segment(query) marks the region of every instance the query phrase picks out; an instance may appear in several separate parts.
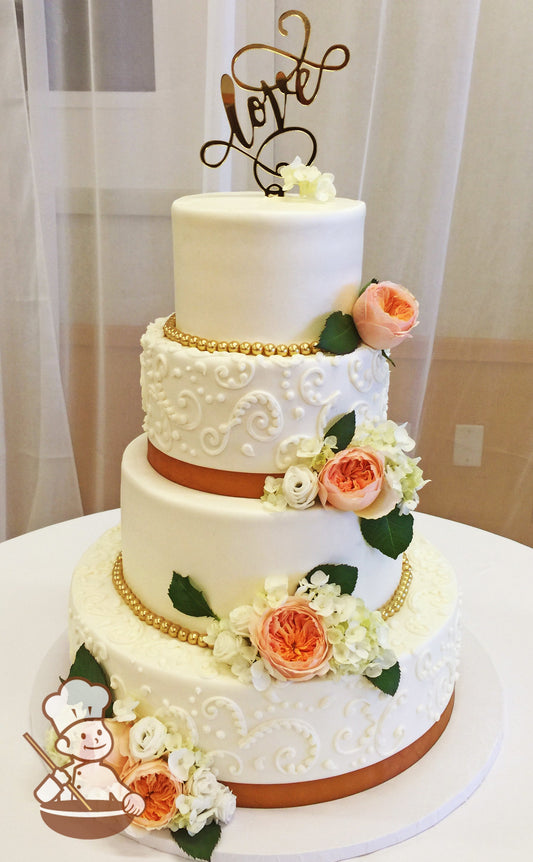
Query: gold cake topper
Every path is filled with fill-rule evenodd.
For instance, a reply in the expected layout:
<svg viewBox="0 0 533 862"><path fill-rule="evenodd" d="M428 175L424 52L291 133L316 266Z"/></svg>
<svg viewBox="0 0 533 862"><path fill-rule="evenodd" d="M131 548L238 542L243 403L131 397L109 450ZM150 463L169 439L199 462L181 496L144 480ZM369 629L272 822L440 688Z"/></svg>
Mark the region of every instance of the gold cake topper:
<svg viewBox="0 0 533 862"><path fill-rule="evenodd" d="M324 72L342 70L347 64L351 55L346 45L334 44L328 48L319 62L310 60L307 55L311 29L310 21L305 14L297 10L289 10L282 14L278 21L278 30L284 37L289 35L284 23L290 18L296 17L302 22L304 31L301 50L298 55L267 44L254 43L239 49L232 58L231 75L224 73L221 79L221 93L223 105L230 129L230 137L226 140L211 140L203 144L200 153L201 160L208 167L219 168L233 149L252 159L254 176L258 184L267 195L284 195L280 181L262 183L259 171L266 172L268 177L280 177L279 169L288 163L283 161L270 166L265 159L265 149L283 135L294 133L301 135L311 147L305 164L309 165L314 161L317 151L317 141L311 131L301 126L287 124L286 110L289 97L294 96L299 104L306 106L313 102L319 90ZM275 74L275 82L270 84L263 80L256 84L245 81L237 74L236 67L239 58L251 51L269 52L283 58L293 64L289 74L279 69ZM248 133L244 129L237 112L236 87L251 94L246 100L247 119L250 127ZM253 149L256 145L256 131L266 125L268 120L274 122L274 131L267 135L253 153ZM340 59L336 63L330 56L336 52L340 52Z"/></svg>

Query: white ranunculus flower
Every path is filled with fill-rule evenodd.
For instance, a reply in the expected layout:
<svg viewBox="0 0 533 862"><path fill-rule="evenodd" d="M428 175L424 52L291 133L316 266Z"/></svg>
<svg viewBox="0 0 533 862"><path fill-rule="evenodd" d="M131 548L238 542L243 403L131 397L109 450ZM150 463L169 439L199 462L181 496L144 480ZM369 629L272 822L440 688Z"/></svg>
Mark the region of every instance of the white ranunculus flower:
<svg viewBox="0 0 533 862"><path fill-rule="evenodd" d="M171 772L179 781L184 782L188 780L190 769L195 763L195 756L194 752L186 748L181 748L170 753L168 757L168 765Z"/></svg>
<svg viewBox="0 0 533 862"><path fill-rule="evenodd" d="M229 615L229 619L232 631L237 635L247 637L249 633L251 619L254 614L254 608L250 605L243 605L232 610Z"/></svg>
<svg viewBox="0 0 533 862"><path fill-rule="evenodd" d="M197 801L196 806L207 809L213 808L221 787L214 774L209 768L201 767L194 771L194 772L187 782L186 790L189 795L195 797Z"/></svg>
<svg viewBox="0 0 533 862"><path fill-rule="evenodd" d="M218 823L227 824L232 818L236 809L236 796L225 786L221 784L219 794L215 803L215 818Z"/></svg>
<svg viewBox="0 0 533 862"><path fill-rule="evenodd" d="M167 735L167 729L165 725L156 718L151 716L147 716L140 719L131 727L129 735L129 743L130 751L134 759L139 760L146 760L159 757L165 751L165 742Z"/></svg>
<svg viewBox="0 0 533 862"><path fill-rule="evenodd" d="M282 486L282 490L290 508L305 509L313 505L318 493L318 475L307 467L299 465L294 465L289 467L283 479Z"/></svg>

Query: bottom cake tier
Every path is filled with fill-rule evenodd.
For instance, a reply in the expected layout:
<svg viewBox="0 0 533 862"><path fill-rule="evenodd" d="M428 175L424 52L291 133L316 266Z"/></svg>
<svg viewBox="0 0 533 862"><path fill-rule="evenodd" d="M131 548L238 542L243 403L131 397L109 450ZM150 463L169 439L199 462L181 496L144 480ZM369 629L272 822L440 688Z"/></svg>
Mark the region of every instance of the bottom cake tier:
<svg viewBox="0 0 533 862"><path fill-rule="evenodd" d="M157 716L192 745L210 754L217 777L235 791L238 805L245 807L281 807L314 803L346 796L385 781L421 758L444 730L451 714L460 647L459 599L454 572L438 552L418 534L408 550L413 576L407 597L401 609L388 620L390 642L401 667L400 685L393 697L382 692L363 676L351 675L317 677L305 682L274 681L264 692L244 684L214 658L212 651L175 639L148 625L132 612L113 586L112 571L121 546L120 527L109 531L85 553L73 576L69 618L69 639L72 656L83 643L106 670L116 698L130 697L139 702L138 714Z"/></svg>

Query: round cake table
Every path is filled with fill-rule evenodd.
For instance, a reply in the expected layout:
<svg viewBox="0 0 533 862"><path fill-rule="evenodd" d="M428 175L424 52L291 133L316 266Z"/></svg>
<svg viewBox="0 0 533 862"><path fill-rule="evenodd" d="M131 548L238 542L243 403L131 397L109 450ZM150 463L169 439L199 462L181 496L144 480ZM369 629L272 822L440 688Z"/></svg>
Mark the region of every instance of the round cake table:
<svg viewBox="0 0 533 862"><path fill-rule="evenodd" d="M449 558L457 573L463 597L464 620L468 631L464 650L472 649L474 661L467 656L464 686L494 684L504 699L505 715L501 748L487 767L487 775L465 801L433 825L402 841L376 850L371 842L372 859L381 862L447 862L451 859L495 861L523 859L530 842L530 764L533 760L530 716L533 711L533 695L528 664L531 656L529 608L533 603L533 549L475 528L417 513L416 528ZM71 574L82 552L110 527L119 522L120 512L114 510L55 525L0 544L0 570L2 577L2 706L3 718L1 774L2 845L4 858L48 862L66 862L74 856L78 862L169 859L178 858L134 841L122 834L92 842L63 837L43 825L33 791L43 778L43 764L22 737L30 729L32 696L43 658L66 629L68 592ZM337 821L340 811L327 805L317 814L317 808L299 809L299 829L304 823L307 835L331 835L332 847L346 826L344 807L342 824ZM284 845L294 843L288 811L276 822L276 812L257 812L265 820L269 815L279 843L279 860L288 858ZM465 752L474 747L491 717L483 718L478 708L476 720L462 728ZM241 853L233 857L240 862L275 858L256 855L253 834L246 835L251 854ZM480 646L485 660L490 660L491 674L475 673ZM440 779L427 769L425 780L429 786ZM394 805L394 795L385 795L386 805ZM220 843L220 859L230 859ZM375 810L376 819L391 812ZM305 860L306 852L299 856L295 848L294 858ZM400 803L407 809L410 801L403 798Z"/></svg>

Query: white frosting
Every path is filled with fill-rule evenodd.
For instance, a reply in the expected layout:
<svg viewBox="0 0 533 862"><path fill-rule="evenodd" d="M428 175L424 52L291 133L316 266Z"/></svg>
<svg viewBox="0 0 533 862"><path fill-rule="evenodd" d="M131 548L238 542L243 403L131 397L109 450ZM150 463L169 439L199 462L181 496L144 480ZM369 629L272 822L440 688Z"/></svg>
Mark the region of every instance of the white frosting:
<svg viewBox="0 0 533 862"><path fill-rule="evenodd" d="M328 563L343 563L357 566L359 572L357 592L373 610L388 601L399 583L402 559L392 560L367 544L362 537L357 516L353 513L324 508L318 504L307 510L270 511L258 500L211 495L185 488L162 477L148 463L146 457L147 439L143 434L128 445L123 457L121 495L123 558L124 573L128 585L151 611L194 630L205 631L205 619L193 621L175 610L167 594L173 572L190 577L205 594L211 609L219 616L225 615L236 606L252 601L255 594L263 589L266 576L280 574L289 576L291 588L315 566Z"/></svg>
<svg viewBox="0 0 533 862"><path fill-rule="evenodd" d="M385 421L387 413L389 377L389 364L380 352L363 345L348 355L334 356L324 354L268 357L223 353L209 353L182 346L166 338L163 333L163 318L150 325L142 339L141 376L143 407L146 415L144 427L156 448L182 461L229 471L275 473L284 472L294 459L296 446L302 437L323 437L325 430L339 417L354 410L358 420Z"/></svg>
<svg viewBox="0 0 533 862"><path fill-rule="evenodd" d="M215 193L181 197L172 206L175 283L175 306L177 327L191 334L213 340L284 343L318 340L326 316L335 310L350 311L360 286L365 203L339 198L324 203L287 194L284 198L268 197L260 193Z"/></svg>
<svg viewBox="0 0 533 862"><path fill-rule="evenodd" d="M84 555L73 577L70 604L70 639L72 654L82 642L105 667L118 698L129 694L141 702L142 712L171 719L188 739L212 754L221 781L276 783L318 779L349 772L392 755L420 737L440 717L451 696L456 678L459 646L458 597L454 575L442 558L426 541L417 536L409 551L414 569L413 582L403 609L390 620L392 644L398 656L402 673L399 689L394 697L383 694L367 680L359 677L317 678L305 683L275 683L263 693L240 683L226 668L218 666L209 650L183 644L150 627L135 617L112 587L110 572L121 543L118 527L110 531Z"/></svg>

